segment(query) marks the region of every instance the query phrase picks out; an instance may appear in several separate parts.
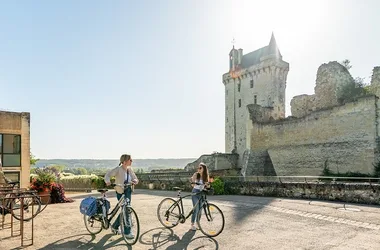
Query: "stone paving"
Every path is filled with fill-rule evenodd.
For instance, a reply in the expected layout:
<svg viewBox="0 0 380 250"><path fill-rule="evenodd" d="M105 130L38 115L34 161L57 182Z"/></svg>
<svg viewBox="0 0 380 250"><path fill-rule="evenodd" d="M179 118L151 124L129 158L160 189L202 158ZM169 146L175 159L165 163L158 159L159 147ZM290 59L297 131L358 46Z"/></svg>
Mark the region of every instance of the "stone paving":
<svg viewBox="0 0 380 250"><path fill-rule="evenodd" d="M51 204L34 220L34 245L24 249L175 249L339 249L380 249L380 207L331 202L248 196L208 196L209 201L219 206L224 213L226 222L225 230L218 236L214 238L208 238L199 231L189 231L190 220L171 229L164 229L156 217L156 209L159 202L165 197L175 197L177 192L169 191L135 190L132 199L132 204L138 214L141 224L139 241L130 248L118 235L113 235L110 230L104 230L99 234L93 237L88 233L84 225L83 218L79 211L79 202L88 195L98 195L94 192L90 194L69 194L76 202L63 204ZM10 237L10 229L0 229L0 249L18 249L20 245L20 237ZM113 191L109 193L111 205L117 202ZM191 208L191 200L187 199L184 206L188 212ZM31 223L27 223L26 230L30 229Z"/></svg>

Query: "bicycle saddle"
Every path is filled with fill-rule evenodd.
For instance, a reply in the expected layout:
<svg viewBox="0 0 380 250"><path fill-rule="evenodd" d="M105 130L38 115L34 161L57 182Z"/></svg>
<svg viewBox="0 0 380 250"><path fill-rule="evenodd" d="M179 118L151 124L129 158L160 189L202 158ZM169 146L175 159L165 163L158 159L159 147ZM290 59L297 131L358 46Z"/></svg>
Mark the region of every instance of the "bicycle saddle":
<svg viewBox="0 0 380 250"><path fill-rule="evenodd" d="M183 188L177 187L173 187L173 190L178 190L183 191L185 189Z"/></svg>
<svg viewBox="0 0 380 250"><path fill-rule="evenodd" d="M104 193L108 191L108 189L98 189L97 191L101 193Z"/></svg>

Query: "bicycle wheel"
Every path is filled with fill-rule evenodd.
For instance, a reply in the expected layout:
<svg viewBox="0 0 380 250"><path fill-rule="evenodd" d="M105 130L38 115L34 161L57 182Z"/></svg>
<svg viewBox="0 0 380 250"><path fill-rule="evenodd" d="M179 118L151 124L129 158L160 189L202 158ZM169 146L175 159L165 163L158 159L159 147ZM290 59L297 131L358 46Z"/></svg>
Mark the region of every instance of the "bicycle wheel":
<svg viewBox="0 0 380 250"><path fill-rule="evenodd" d="M30 197L24 198L23 211L23 219L24 221L28 221L35 217L41 210L41 201L38 196L37 196L33 194L32 197ZM21 220L21 198L17 197L12 201L13 205L12 215L15 219L20 220ZM32 208L33 210L33 215L32 212Z"/></svg>
<svg viewBox="0 0 380 250"><path fill-rule="evenodd" d="M158 206L157 211L157 216L160 222L164 227L168 228L172 228L177 225L179 224L180 216L181 215L179 206L174 199L170 198L166 198L162 200Z"/></svg>
<svg viewBox="0 0 380 250"><path fill-rule="evenodd" d="M125 207L120 213L120 224L121 234L126 243L130 245L134 245L137 241L139 237L140 228L138 216L132 207ZM126 230L130 231L128 232L124 231Z"/></svg>
<svg viewBox="0 0 380 250"><path fill-rule="evenodd" d="M221 210L215 205L211 203L206 203L199 212L198 217L198 225L201 232L207 236L211 237L215 237L217 236L223 231L225 222L224 216Z"/></svg>
<svg viewBox="0 0 380 250"><path fill-rule="evenodd" d="M97 215L93 216L84 215L84 221L86 228L89 233L93 235L97 234L101 232L103 228L102 225L102 217L101 215Z"/></svg>

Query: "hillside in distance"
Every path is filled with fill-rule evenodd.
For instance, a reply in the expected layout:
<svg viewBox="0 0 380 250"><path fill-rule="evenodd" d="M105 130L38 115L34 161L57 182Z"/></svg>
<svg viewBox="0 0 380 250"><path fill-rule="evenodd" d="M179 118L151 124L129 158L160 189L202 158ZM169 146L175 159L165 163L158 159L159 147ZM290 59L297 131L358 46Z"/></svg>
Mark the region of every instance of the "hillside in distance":
<svg viewBox="0 0 380 250"><path fill-rule="evenodd" d="M35 165L35 167L43 167L51 165L62 165L69 169L70 168L75 168L98 169L110 169L118 166L118 160L96 159L40 159ZM196 160L196 158L183 158L179 159L133 159L133 164L131 165L135 168L140 168L148 170L156 169L175 168L179 168L183 169L187 164Z"/></svg>

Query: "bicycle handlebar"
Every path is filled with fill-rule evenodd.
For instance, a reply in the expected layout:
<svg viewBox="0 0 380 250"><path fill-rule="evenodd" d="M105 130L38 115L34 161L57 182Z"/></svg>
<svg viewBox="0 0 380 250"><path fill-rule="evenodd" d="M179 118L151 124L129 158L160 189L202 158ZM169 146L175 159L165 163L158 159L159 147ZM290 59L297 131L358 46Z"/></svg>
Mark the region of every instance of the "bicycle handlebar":
<svg viewBox="0 0 380 250"><path fill-rule="evenodd" d="M109 186L113 187L118 186L125 187L129 187L134 185L136 184L131 183L133 184L112 184Z"/></svg>
<svg viewBox="0 0 380 250"><path fill-rule="evenodd" d="M201 183L197 182L191 182L191 184L202 185L210 184L210 182Z"/></svg>

